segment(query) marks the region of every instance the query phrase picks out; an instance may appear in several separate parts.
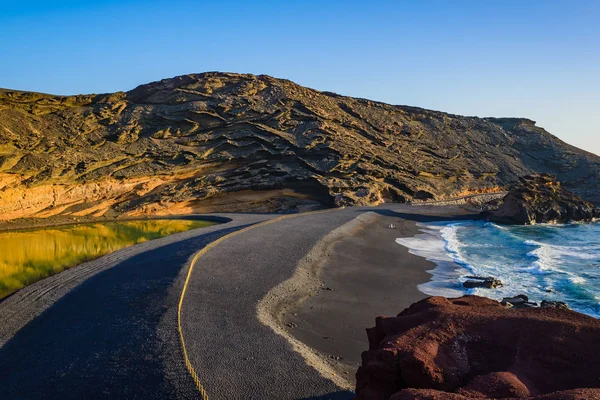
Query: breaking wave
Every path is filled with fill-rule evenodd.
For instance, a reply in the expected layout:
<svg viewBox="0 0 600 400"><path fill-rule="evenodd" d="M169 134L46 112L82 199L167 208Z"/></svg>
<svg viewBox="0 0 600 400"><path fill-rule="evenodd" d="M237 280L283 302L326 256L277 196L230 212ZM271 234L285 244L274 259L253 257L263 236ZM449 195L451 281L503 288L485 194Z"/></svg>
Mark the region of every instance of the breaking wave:
<svg viewBox="0 0 600 400"><path fill-rule="evenodd" d="M452 221L443 223L419 223L418 227L421 233L413 237L396 239L397 243L408 248L411 253L425 258L435 263L436 267L430 271L432 277L430 281L418 287L424 294L454 297L464 294L476 294L497 299L522 293L528 295L533 301L550 300L567 302L573 309L600 318L600 223L521 226L503 226L488 222L466 221ZM505 285L498 289L463 289L462 284L468 275L492 276L501 280Z"/></svg>

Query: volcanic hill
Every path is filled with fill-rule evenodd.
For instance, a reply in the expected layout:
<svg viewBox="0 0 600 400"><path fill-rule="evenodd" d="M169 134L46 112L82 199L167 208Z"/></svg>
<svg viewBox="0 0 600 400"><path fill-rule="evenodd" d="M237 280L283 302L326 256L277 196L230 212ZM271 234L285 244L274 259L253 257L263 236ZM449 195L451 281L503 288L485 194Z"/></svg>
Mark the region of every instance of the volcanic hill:
<svg viewBox="0 0 600 400"><path fill-rule="evenodd" d="M474 193L499 191L522 176L534 173L554 173L566 188L591 201L600 202L600 157L564 143L527 119L466 117L406 106L395 106L306 88L289 81L265 76L211 72L177 77L143 85L131 91L96 95L60 96L0 89L0 220L60 216L96 218L217 211L263 211L307 209L320 205L373 205L385 201L441 200Z"/></svg>

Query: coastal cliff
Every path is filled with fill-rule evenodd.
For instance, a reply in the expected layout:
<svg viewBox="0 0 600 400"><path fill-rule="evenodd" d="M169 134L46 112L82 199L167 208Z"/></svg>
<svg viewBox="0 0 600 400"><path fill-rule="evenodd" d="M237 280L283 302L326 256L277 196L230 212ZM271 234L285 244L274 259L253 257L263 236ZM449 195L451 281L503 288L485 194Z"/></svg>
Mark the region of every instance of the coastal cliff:
<svg viewBox="0 0 600 400"><path fill-rule="evenodd" d="M433 297L417 302L395 317L377 318L375 327L367 330L370 349L362 354L362 366L357 370L357 400L450 399L457 400L480 399L510 399L551 400L600 399L600 384L598 380L600 345L600 320L563 308L528 308L524 309L506 308L496 301L478 296L465 296L455 299Z"/></svg>
<svg viewBox="0 0 600 400"><path fill-rule="evenodd" d="M406 106L397 106L308 89L289 81L265 76L211 72L177 77L143 85L131 91L96 95L60 96L0 89L0 220L65 216L75 218L110 218L126 216L181 214L190 212L303 210L326 206L375 205L384 202L441 200L477 193L500 192L523 175L539 172L555 173L564 186L588 200L600 202L600 158L562 142L528 119L466 117Z"/></svg>
<svg viewBox="0 0 600 400"><path fill-rule="evenodd" d="M538 174L520 178L519 184L512 187L498 209L488 213L483 213L485 218L493 222L513 224L562 223L581 221L591 221L600 217L600 209L590 202L585 201L578 196L562 187L561 183L557 181L555 176L547 174Z"/></svg>

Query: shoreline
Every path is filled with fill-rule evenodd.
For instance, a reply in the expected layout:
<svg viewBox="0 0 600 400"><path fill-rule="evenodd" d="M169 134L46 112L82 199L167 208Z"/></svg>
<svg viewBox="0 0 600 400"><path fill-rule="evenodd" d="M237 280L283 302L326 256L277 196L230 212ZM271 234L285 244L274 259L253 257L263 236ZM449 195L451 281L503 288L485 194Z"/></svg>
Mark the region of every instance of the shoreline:
<svg viewBox="0 0 600 400"><path fill-rule="evenodd" d="M449 223L420 224L420 233L412 237L398 238L396 242L408 249L410 253L427 259L437 265L430 272L433 279L418 286L421 291L431 296L454 298L466 295L476 295L499 301L521 295L526 295L531 303L541 305L544 301L565 303L573 310L596 318L600 317L600 310L593 298L598 295L593 283L598 275L595 271L600 255L595 239L600 226L595 223L572 222L565 224L507 225L478 221L453 221ZM503 282L499 288L476 287L467 288L462 284L474 277L490 277Z"/></svg>
<svg viewBox="0 0 600 400"><path fill-rule="evenodd" d="M447 248L448 244L444 236L444 230L450 228L460 221L448 221L441 224L430 224L421 222L416 224L417 233L413 236L397 238L395 242L407 250L410 254L421 257L432 263L434 267L427 271L431 278L427 281L418 285L419 290L429 296L440 296L448 298L453 298L460 297L466 294L460 280L461 276L468 275L467 266L460 263L452 257ZM470 270L470 275L478 275Z"/></svg>
<svg viewBox="0 0 600 400"><path fill-rule="evenodd" d="M0 233L24 231L30 231L40 229L44 229L68 227L82 225L100 223L125 222L137 221L160 220L202 220L219 223L226 223L231 221L231 218L221 217L217 215L189 214L173 214L175 215L153 216L142 216L115 218L98 218L86 219L72 218L72 220L66 220L69 218L54 218L26 219L8 220L0 221Z"/></svg>
<svg viewBox="0 0 600 400"><path fill-rule="evenodd" d="M373 218L372 213L364 213L333 231L319 241L303 258L299 263L292 277L271 289L267 294L258 304L256 310L259 321L270 328L277 334L283 337L292 345L293 349L303 357L307 364L313 367L324 377L329 379L342 389L354 390L354 384L339 373L339 366L332 359L328 359L325 354L315 349L311 344L298 339L291 333L286 325L285 316L288 311L318 293L321 286L320 274L335 243L345 234L357 230L362 222Z"/></svg>
<svg viewBox="0 0 600 400"><path fill-rule="evenodd" d="M273 289L262 299L257 308L257 314L260 320L278 334L286 338L293 348L305 358L306 362L341 387L354 389L354 374L361 361L360 356L367 346L366 328L373 326L375 318L380 315L395 315L413 303L430 296L419 291L418 286L429 281L431 277L429 271L436 267L434 263L422 257L409 253L408 249L396 243L395 238L413 236L420 233L416 223L433 219L445 220L464 219L473 215L463 208L438 206L433 208L421 206L412 210L410 215L372 211L361 215L330 233L315 245L299 264L293 276ZM395 225L397 229L388 229L390 222Z"/></svg>

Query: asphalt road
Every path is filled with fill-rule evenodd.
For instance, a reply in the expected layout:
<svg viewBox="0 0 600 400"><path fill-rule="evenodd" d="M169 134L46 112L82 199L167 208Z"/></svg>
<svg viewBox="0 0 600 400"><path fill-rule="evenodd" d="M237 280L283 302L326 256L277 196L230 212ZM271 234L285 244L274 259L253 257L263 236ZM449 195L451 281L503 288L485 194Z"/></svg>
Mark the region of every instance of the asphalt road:
<svg viewBox="0 0 600 400"><path fill-rule="evenodd" d="M207 253L199 260L193 271L183 306L182 325L190 359L211 399L349 399L353 397L353 393L343 391L306 364L303 358L293 350L287 340L277 335L268 327L261 324L256 317L256 306L269 290L292 276L299 261L324 236L334 229L354 219L359 213L355 208L322 213L305 215L254 228L248 232L230 238Z"/></svg>
<svg viewBox="0 0 600 400"><path fill-rule="evenodd" d="M276 216L271 215L235 214L229 223L177 234L119 251L34 284L0 303L0 399L143 399L198 398L198 392L185 367L177 330L177 306L192 257L207 244L227 234ZM287 341L259 322L256 316L256 306L269 290L291 277L298 263L322 237L366 211L389 212L384 208L348 208L322 213L301 215L254 228L220 242L198 260L191 275L182 309L182 327L190 360L211 399L351 399L352 393L340 389L308 366ZM408 210L406 206L394 205L395 210Z"/></svg>
<svg viewBox="0 0 600 400"><path fill-rule="evenodd" d="M0 347L0 399L22 400L31 399L175 399L198 398L198 392L185 367L178 337L176 310L187 267L192 256L207 244L222 236L248 225L274 217L269 215L234 215L232 222L174 235L128 248L66 271L24 289L0 303L0 336L5 336L26 322L26 325ZM82 275L84 280L72 288L72 282ZM27 323L30 316L38 313L43 308L40 315Z"/></svg>

